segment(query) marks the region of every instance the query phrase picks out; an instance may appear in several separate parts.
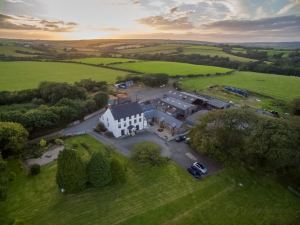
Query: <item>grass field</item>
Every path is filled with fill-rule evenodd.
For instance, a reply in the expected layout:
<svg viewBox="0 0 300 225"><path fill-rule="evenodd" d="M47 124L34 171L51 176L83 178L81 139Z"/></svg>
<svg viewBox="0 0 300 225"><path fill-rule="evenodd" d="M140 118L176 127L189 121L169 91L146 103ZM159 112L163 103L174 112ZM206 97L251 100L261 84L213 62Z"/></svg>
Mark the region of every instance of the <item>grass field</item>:
<svg viewBox="0 0 300 225"><path fill-rule="evenodd" d="M181 44L160 44L162 45L157 45L144 47L134 48L118 50L118 52L126 54L151 54L162 53L167 54L176 53L178 48L185 46Z"/></svg>
<svg viewBox="0 0 300 225"><path fill-rule="evenodd" d="M114 65L112 66L117 68L126 69L142 73L153 73L151 74L164 73L173 76L180 75L178 76L191 75L204 75L208 74L225 73L231 71L230 69L218 67L201 65L196 65L184 63L171 62L155 61L145 61L147 62L142 61L144 62L129 63L125 63Z"/></svg>
<svg viewBox="0 0 300 225"><path fill-rule="evenodd" d="M28 177L21 169L17 161L10 161L9 165L17 174L16 178L10 187L7 201L0 203L0 218L16 218L22 220L31 225L63 225L67 224L78 225L92 225L97 224L106 225L117 224L140 225L173 224L192 225L222 225L226 224L235 225L249 225L274 224L279 225L296 224L296 216L300 209L300 199L293 195L284 188L268 178L255 176L243 170L225 169L218 174L199 181L195 180L184 170L171 163L162 167L145 167L118 156L127 163L128 181L122 185L111 185L103 188L87 190L79 194L65 196L59 193L55 181L56 166L55 162L42 168L41 174L35 177ZM93 151L104 151L102 145L90 136L73 137L67 140L68 145L78 144L77 149L84 158L88 159ZM83 149L80 143L86 143L90 150ZM242 188L239 183L243 184Z"/></svg>
<svg viewBox="0 0 300 225"><path fill-rule="evenodd" d="M236 56L228 53L224 52L222 48L213 46L204 46L201 45L197 46L192 46L184 48L183 51L184 54L194 54L207 55L212 57L216 56L228 58L233 61L245 62L249 62L256 61L256 60L243 57Z"/></svg>
<svg viewBox="0 0 300 225"><path fill-rule="evenodd" d="M19 90L37 87L38 84L42 81L48 81L67 82L72 83L79 80L84 79L90 78L96 80L101 80L113 83L118 76L124 76L128 73L125 72L109 69L91 66L68 63L44 62L0 62L0 91L7 90Z"/></svg>
<svg viewBox="0 0 300 225"><path fill-rule="evenodd" d="M18 46L8 45L2 45L4 46L0 46L0 54L8 56L27 57L34 56L35 53L40 53L39 51L28 48ZM25 54L15 52L17 51L17 50L32 53L30 54Z"/></svg>
<svg viewBox="0 0 300 225"><path fill-rule="evenodd" d="M187 79L182 82L182 88L190 90L205 90L212 86L216 85L227 86L231 86L239 88L246 89L252 92L263 95L272 97L280 100L289 101L296 97L300 97L300 78L296 77L276 75L251 72L235 72L230 75L219 76L215 77L208 77Z"/></svg>
<svg viewBox="0 0 300 225"><path fill-rule="evenodd" d="M108 58L98 57L96 58L89 58L75 59L71 60L75 62L80 62L89 64L98 65L108 65L114 63L112 64L118 63L135 62L140 60L131 59L121 58Z"/></svg>

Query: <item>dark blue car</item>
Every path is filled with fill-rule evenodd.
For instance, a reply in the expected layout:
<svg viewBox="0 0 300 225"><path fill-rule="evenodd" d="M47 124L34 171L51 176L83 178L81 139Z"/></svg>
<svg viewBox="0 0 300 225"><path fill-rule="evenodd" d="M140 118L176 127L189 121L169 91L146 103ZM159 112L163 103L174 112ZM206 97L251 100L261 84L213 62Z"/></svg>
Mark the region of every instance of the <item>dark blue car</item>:
<svg viewBox="0 0 300 225"><path fill-rule="evenodd" d="M199 169L198 171L194 166L192 166L187 169L187 170L191 175L197 179L201 179L201 175L202 175L200 171L199 173Z"/></svg>

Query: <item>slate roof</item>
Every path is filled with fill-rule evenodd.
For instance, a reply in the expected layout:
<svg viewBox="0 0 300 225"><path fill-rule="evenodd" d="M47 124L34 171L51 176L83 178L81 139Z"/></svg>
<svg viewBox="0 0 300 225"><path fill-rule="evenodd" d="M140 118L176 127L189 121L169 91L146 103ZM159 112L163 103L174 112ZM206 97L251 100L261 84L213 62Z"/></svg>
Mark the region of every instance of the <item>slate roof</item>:
<svg viewBox="0 0 300 225"><path fill-rule="evenodd" d="M135 102L128 102L130 103L126 103L112 106L111 108L111 112L115 120L119 120L123 118L124 119L127 117L132 117L130 116L135 115L143 113L142 107L141 107L139 103Z"/></svg>
<svg viewBox="0 0 300 225"><path fill-rule="evenodd" d="M216 99L210 99L208 102L208 104L216 108L220 109L224 109L230 107L230 104L226 102Z"/></svg>
<svg viewBox="0 0 300 225"><path fill-rule="evenodd" d="M161 100L161 101L173 106L179 109L186 110L192 107L193 107L195 106L187 102L185 102L181 100L171 97L167 97L162 99Z"/></svg>
<svg viewBox="0 0 300 225"><path fill-rule="evenodd" d="M183 122L164 112L157 110L154 109L146 112L145 113L145 117L148 119L156 118L157 119L161 122L163 121L169 125L174 128L180 128L182 126Z"/></svg>

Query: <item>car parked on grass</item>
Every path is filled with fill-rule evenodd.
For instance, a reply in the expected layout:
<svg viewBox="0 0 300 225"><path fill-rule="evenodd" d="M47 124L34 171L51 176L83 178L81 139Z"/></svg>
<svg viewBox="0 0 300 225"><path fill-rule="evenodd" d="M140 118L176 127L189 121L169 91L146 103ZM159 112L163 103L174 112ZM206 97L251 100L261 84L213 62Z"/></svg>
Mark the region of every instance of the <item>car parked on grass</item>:
<svg viewBox="0 0 300 225"><path fill-rule="evenodd" d="M201 173L203 174L207 174L207 170L208 171L206 167L202 164L198 162L194 162L192 166L193 167Z"/></svg>
<svg viewBox="0 0 300 225"><path fill-rule="evenodd" d="M197 179L201 179L202 173L201 175L201 171L200 173L194 166L192 166L187 169L187 170L193 177Z"/></svg>

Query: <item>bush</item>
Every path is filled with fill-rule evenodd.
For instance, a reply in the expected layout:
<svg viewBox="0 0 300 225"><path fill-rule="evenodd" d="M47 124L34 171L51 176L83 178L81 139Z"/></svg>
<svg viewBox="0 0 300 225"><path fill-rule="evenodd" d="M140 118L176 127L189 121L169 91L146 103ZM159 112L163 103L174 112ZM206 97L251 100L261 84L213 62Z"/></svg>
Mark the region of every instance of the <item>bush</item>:
<svg viewBox="0 0 300 225"><path fill-rule="evenodd" d="M94 100L97 106L97 107L101 108L107 105L108 100L108 96L107 93L103 92L99 92L94 96Z"/></svg>
<svg viewBox="0 0 300 225"><path fill-rule="evenodd" d="M40 165L38 164L34 164L30 166L30 175L33 176L38 175L40 172Z"/></svg>
<svg viewBox="0 0 300 225"><path fill-rule="evenodd" d="M110 138L114 137L113 133L109 131L107 131L106 130L105 135Z"/></svg>
<svg viewBox="0 0 300 225"><path fill-rule="evenodd" d="M119 183L124 183L126 180L126 169L124 165L119 159L113 158L111 161L111 169L112 179L112 183L118 184Z"/></svg>
<svg viewBox="0 0 300 225"><path fill-rule="evenodd" d="M58 187L66 193L75 193L83 190L86 186L86 180L87 182L86 173L86 167L84 163L81 158L75 150L65 149L59 153L57 164L57 168L56 181L58 185Z"/></svg>
<svg viewBox="0 0 300 225"><path fill-rule="evenodd" d="M146 142L141 142L137 144L134 145L133 150L133 159L138 162L148 164L155 166L158 166L163 164L168 160L165 158L160 156L160 148L157 144L150 142L144 141Z"/></svg>
<svg viewBox="0 0 300 225"><path fill-rule="evenodd" d="M64 141L61 139L55 139L55 142L54 140L55 144L60 145L64 145Z"/></svg>
<svg viewBox="0 0 300 225"><path fill-rule="evenodd" d="M107 159L102 153L98 152L97 152L92 155L92 156L87 166L87 175L88 181L91 185L95 187L99 187L107 185L111 180L112 178L111 174L110 165Z"/></svg>
<svg viewBox="0 0 300 225"><path fill-rule="evenodd" d="M96 132L103 132L107 131L106 127L105 126L101 121L100 123L98 123L95 129Z"/></svg>
<svg viewBox="0 0 300 225"><path fill-rule="evenodd" d="M293 115L300 116L300 98L297 98L293 100L290 104L291 112Z"/></svg>

